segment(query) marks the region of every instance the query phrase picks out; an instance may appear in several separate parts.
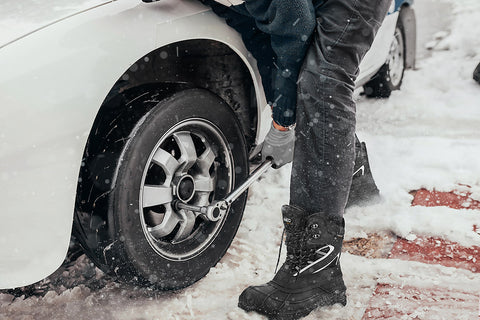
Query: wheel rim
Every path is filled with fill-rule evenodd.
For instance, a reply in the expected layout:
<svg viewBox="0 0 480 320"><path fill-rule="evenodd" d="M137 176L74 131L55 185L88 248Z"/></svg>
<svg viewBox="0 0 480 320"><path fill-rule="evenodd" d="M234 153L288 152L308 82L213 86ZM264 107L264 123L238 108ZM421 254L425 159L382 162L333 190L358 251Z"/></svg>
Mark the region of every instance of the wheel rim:
<svg viewBox="0 0 480 320"><path fill-rule="evenodd" d="M403 76L404 66L404 44L402 34L400 29L396 28L394 35L394 39L391 46L389 54L389 62L388 60L390 81L394 87L399 86Z"/></svg>
<svg viewBox="0 0 480 320"><path fill-rule="evenodd" d="M188 119L173 126L158 142L149 157L144 170L140 187L139 211L143 230L150 245L157 253L170 260L187 260L196 256L205 250L217 236L228 216L228 212L219 220L215 222L209 221L193 211L173 209L172 201L176 200L193 205L202 206L209 205L212 201L223 198L231 191L234 184L233 157L230 151L225 137L215 125L204 119Z"/></svg>

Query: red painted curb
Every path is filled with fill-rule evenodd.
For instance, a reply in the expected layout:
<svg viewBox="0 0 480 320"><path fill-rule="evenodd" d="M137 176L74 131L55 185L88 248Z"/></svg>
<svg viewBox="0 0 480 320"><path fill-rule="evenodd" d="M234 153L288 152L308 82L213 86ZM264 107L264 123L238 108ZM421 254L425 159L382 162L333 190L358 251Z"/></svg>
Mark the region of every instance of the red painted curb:
<svg viewBox="0 0 480 320"><path fill-rule="evenodd" d="M476 273L480 273L480 247L476 246L468 247L462 247L457 243L435 238L426 238L420 237L413 241L409 241L402 238L398 238L391 251L389 258L413 261L417 261L430 264L437 264L448 267L452 267L466 269Z"/></svg>
<svg viewBox="0 0 480 320"><path fill-rule="evenodd" d="M378 284L373 296L371 297L369 306L365 312L361 320L390 319L460 319L477 319L479 316L479 298L478 293L466 292L437 287L431 288L421 288L409 286L404 286L400 287L387 284Z"/></svg>
<svg viewBox="0 0 480 320"><path fill-rule="evenodd" d="M480 298L478 290L467 292L438 287L424 288L409 286L397 286L379 283L370 300L369 305L364 314L362 320L389 319L480 319ZM457 243L437 238L418 237L415 241L409 241L399 237L390 252L389 259L398 259L439 265L470 270L476 273L480 273L480 246L463 247ZM420 205L429 207L438 206L445 206L456 209L480 209L480 201L471 198L471 193L454 191L448 192L431 191L424 189L411 192L414 196L412 206ZM480 234L479 226L473 224L473 230Z"/></svg>
<svg viewBox="0 0 480 320"><path fill-rule="evenodd" d="M412 260L427 263L466 269L475 272L480 272L480 254L480 247L476 246L469 248L463 247L456 243L440 239L428 238L419 237L414 242L410 242L404 239L398 239L393 248L390 257L406 260ZM414 198L412 202L412 206L420 205L429 207L436 206L445 206L456 209L480 209L480 201L471 198L471 192L461 192L457 191L443 192L432 190L421 189L412 192ZM474 225L472 227L475 232L478 232L478 226Z"/></svg>
<svg viewBox="0 0 480 320"><path fill-rule="evenodd" d="M443 192L432 190L433 191L422 189L411 192L414 194L414 198L412 202L413 207L418 205L427 207L440 206L446 206L455 209L480 209L480 201L471 198L471 192L461 192L457 191Z"/></svg>

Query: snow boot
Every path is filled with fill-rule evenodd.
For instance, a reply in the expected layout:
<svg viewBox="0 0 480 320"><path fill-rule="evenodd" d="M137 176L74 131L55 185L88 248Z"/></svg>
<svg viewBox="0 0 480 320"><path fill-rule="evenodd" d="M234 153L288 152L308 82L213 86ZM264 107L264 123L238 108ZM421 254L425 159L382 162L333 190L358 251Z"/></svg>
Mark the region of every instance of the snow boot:
<svg viewBox="0 0 480 320"><path fill-rule="evenodd" d="M369 164L366 144L358 141L355 145L355 160L353 177L349 195L346 207L364 202L368 202L379 197L379 192L372 175Z"/></svg>
<svg viewBox="0 0 480 320"><path fill-rule="evenodd" d="M265 315L272 320L289 320L298 319L305 316L318 307L332 305L338 303L346 306L346 289L343 280L339 262L344 232L344 222L343 218L321 214L309 215L302 210L292 206L283 206L282 211L286 235L287 259L271 281L259 286L251 286L244 290L239 298L239 307L247 311L255 311Z"/></svg>

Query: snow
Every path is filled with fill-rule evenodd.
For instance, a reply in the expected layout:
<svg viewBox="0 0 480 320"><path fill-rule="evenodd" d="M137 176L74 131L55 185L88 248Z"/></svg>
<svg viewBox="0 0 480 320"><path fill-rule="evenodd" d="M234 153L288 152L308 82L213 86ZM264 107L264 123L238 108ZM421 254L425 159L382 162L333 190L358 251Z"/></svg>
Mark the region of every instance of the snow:
<svg viewBox="0 0 480 320"><path fill-rule="evenodd" d="M417 62L417 70L406 72L401 92L394 92L388 100L371 100L358 95L358 134L367 144L372 170L381 193L381 201L369 205L350 207L346 213L346 239L365 237L369 233L391 232L411 240L421 236L433 236L457 242L465 246L480 245L480 236L472 230L473 224L480 225L480 212L476 210L456 210L444 207L412 207L410 191L421 188L449 191L455 189L462 191L470 190L475 199L480 199L480 86L471 79L474 68L480 61L480 29L478 23L480 4L478 0L452 0L453 13L451 26L444 30L438 30L420 46L427 44L432 48L430 53ZM42 298L34 297L23 299L0 293L0 318L19 319L153 319L265 319L259 315L245 312L237 307L238 296L247 285L268 282L273 276L282 230L279 206L288 202L288 187L290 167L286 166L278 171L271 170L264 175L261 181L252 186L243 220L236 237L226 255L202 280L190 287L177 292L161 292L130 287L107 280L99 270L92 267L84 257L79 259L75 270L66 271L65 277L74 277L80 284L60 292L51 291ZM347 287L348 303L346 307L334 306L317 310L304 319L361 319L378 282L398 288L413 286L420 288L440 287L453 292L476 292L480 286L480 275L465 270L392 259L371 259L344 253L341 262ZM446 315L443 309L417 310L417 319L439 319L468 318L460 306ZM399 299L385 302L403 307ZM431 298L424 293L420 298L426 301ZM418 14L416 19L425 19L425 15Z"/></svg>
<svg viewBox="0 0 480 320"><path fill-rule="evenodd" d="M372 169L383 198L383 202L364 208L353 208L347 213L349 235L354 236L362 231L389 230L404 237L410 233L431 236L440 236L465 245L479 244L480 239L471 226L480 222L480 214L472 211L461 211L445 208L431 208L409 207L412 197L408 191L423 188L445 191L465 188L459 184L471 186L474 198L478 196L480 185L480 163L478 159L480 147L480 86L472 80L473 70L480 61L480 30L476 26L480 11L480 2L465 0L454 2L454 22L449 30L442 30L433 36L438 40L431 57L417 62L417 71L405 73L403 89L394 93L387 101L360 100L358 104L358 123L357 128L359 136L367 142Z"/></svg>

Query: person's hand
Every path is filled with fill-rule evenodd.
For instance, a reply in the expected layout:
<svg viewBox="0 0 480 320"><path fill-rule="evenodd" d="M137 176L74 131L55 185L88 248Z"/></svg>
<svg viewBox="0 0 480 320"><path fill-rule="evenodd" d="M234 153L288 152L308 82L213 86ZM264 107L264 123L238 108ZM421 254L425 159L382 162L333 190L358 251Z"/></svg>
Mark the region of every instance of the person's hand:
<svg viewBox="0 0 480 320"><path fill-rule="evenodd" d="M261 153L262 155L262 159L264 162L267 158L272 160L272 167L277 169L293 160L293 153L294 147L295 133L293 129L285 128L278 125L274 122L272 122L272 126L266 136L264 141Z"/></svg>

